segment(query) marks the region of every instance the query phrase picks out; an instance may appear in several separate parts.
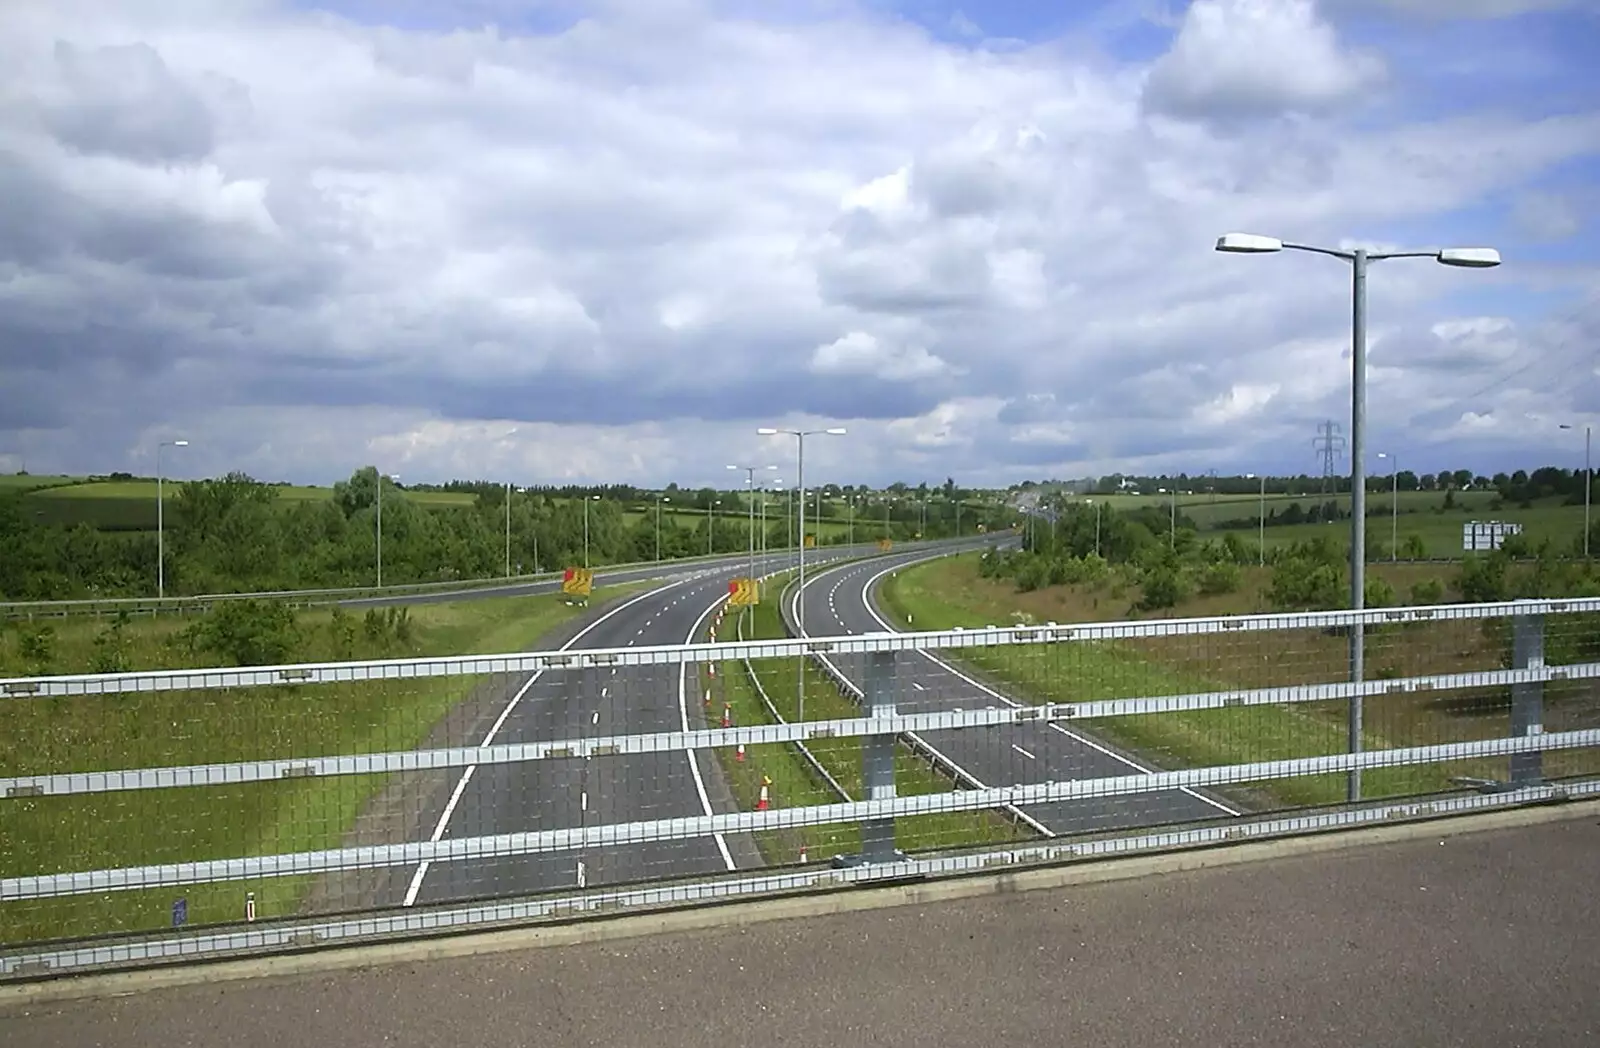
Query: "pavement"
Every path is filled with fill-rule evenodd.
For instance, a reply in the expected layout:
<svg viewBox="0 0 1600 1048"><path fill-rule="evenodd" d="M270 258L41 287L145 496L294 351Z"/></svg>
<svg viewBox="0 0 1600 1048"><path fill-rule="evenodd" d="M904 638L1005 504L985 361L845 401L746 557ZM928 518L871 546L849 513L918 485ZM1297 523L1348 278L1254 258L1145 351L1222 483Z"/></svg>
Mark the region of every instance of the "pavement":
<svg viewBox="0 0 1600 1048"><path fill-rule="evenodd" d="M1068 725L1031 723L980 730L953 730L920 734L921 742L978 788L1131 775L1155 769ZM1176 790L1103 799L1021 807L1017 810L1040 835L1066 835L1174 823L1187 823L1229 817L1240 812L1226 801L1199 790ZM893 633L897 627L874 606L877 585L891 573L933 556L926 550L833 568L808 578L804 595L806 631L814 635ZM902 652L895 655L895 700L898 713L916 713L1026 705L970 671L933 652ZM865 681L867 656L827 656L845 677L859 688ZM1037 657L1058 659L1049 672L1071 673L1070 659L1040 650Z"/></svg>
<svg viewBox="0 0 1600 1048"><path fill-rule="evenodd" d="M125 996L0 1006L0 1042L9 1048L227 1045L274 1048L286 1043L388 1046L650 1045L654 1048L781 1044L905 1044L928 1048L971 1048L975 1045L1130 1046L1294 1045L1298 1048L1591 1045L1599 1043L1600 909L1589 904L1600 841L1600 808L1573 804L1549 822L1523 812L1524 824L1462 833L1469 819L1357 833L1314 850L1272 844L1257 860L1115 880L756 923L729 916L725 927L432 960L351 958L365 967L221 983L197 968L195 984L160 990L107 987Z"/></svg>

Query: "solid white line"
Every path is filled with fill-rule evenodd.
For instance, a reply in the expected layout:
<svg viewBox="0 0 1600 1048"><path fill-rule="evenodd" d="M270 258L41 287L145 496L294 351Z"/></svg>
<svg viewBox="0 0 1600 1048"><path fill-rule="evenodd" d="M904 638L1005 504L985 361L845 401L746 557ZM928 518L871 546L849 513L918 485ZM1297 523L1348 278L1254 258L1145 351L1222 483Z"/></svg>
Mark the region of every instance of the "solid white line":
<svg viewBox="0 0 1600 1048"><path fill-rule="evenodd" d="M1018 745L1013 743L1011 748L1028 759L1036 759L1035 755Z"/></svg>
<svg viewBox="0 0 1600 1048"><path fill-rule="evenodd" d="M1113 759L1143 774L1152 774L1153 770L1079 733L1072 731L1052 722L1049 727L1089 748ZM1013 708L1021 708L1023 704L979 682L928 651L920 651L923 656L953 675L990 696L1006 703ZM871 587L889 571L885 570L870 578L861 591L863 606L886 631L897 632L877 611L870 598ZM1191 788L1183 787L1182 792L1230 815L1239 816L1241 812Z"/></svg>
<svg viewBox="0 0 1600 1048"><path fill-rule="evenodd" d="M638 595L604 614L583 628L557 650L566 650L575 646L583 637L609 619L638 603L681 585L683 580L679 580ZM446 831L449 821L477 765L469 765L463 772L429 838L429 842L438 842ZM479 747L489 747L508 717L534 683L542 677L545 671L540 670L529 677L513 696L484 737ZM425 861L420 863L411 880L403 900L403 906L413 906L431 863Z"/></svg>
<svg viewBox="0 0 1600 1048"><path fill-rule="evenodd" d="M708 816L714 814L695 752L687 749L685 753L704 814ZM687 710L687 663L680 665L679 700L682 729L685 733L690 730ZM718 597L694 622L684 643L693 643L702 625L726 599L726 595L719 593ZM714 839L727 870L731 871L737 868L723 834L715 834Z"/></svg>
<svg viewBox="0 0 1600 1048"><path fill-rule="evenodd" d="M923 691L927 691L926 687L920 683L913 681L912 685L916 690Z"/></svg>

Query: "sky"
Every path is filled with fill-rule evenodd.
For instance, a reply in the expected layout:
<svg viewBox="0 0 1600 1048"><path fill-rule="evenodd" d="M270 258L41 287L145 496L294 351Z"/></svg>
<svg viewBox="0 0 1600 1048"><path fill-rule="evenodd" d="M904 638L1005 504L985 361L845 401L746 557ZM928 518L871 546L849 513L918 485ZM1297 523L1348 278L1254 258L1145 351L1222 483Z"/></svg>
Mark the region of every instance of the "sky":
<svg viewBox="0 0 1600 1048"><path fill-rule="evenodd" d="M792 484L797 442L756 428L848 429L805 441L808 483L943 482L980 486L1113 473L1318 473L1317 424L1350 425L1350 266L1317 254L1234 255L1212 250L1219 234L1246 230L1309 245L1387 250L1492 245L1506 263L1495 270L1450 269L1425 258L1374 262L1369 277L1367 470L1506 469L1583 461L1582 427L1600 420L1600 0L1113 0L1073 2L894 0L12 0L0 6L0 472L153 473L159 443L165 474L328 483L370 464L412 483L476 477L521 483L738 484L726 465L780 465L770 476Z"/></svg>

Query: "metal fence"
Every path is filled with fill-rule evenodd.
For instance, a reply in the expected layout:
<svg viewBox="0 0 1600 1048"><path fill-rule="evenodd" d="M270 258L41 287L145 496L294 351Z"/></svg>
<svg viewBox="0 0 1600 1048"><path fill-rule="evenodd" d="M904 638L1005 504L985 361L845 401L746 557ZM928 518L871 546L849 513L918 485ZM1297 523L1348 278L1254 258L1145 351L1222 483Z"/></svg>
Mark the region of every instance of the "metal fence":
<svg viewBox="0 0 1600 1048"><path fill-rule="evenodd" d="M1593 793L1600 770L1600 599L774 640L738 641L726 608L684 609L717 642L366 662L0 680L0 970L12 976L647 906L960 872L998 863L1042 862ZM1369 681L1346 681L1346 631L1363 624ZM1346 705L1359 696L1367 706L1360 752L1347 751ZM1350 771L1363 771L1363 806L1343 805Z"/></svg>

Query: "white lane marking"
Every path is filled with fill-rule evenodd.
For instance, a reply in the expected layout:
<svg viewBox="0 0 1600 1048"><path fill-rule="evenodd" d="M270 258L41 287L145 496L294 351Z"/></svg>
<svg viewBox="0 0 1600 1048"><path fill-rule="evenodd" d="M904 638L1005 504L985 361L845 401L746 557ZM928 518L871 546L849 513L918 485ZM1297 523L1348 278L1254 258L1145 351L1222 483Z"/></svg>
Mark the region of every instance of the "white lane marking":
<svg viewBox="0 0 1600 1048"><path fill-rule="evenodd" d="M1048 726L1063 735L1093 750L1111 758L1143 774L1153 774L1154 770L1110 749L1083 735L1053 722ZM956 677L1014 708L1021 708L1023 704L979 682L928 651L924 650L920 654ZM870 590L875 583L892 569L885 569L868 580L861 591L863 606L886 631L897 632L877 611L870 598ZM1192 788L1182 787L1182 792L1232 816L1238 816L1243 813Z"/></svg>
<svg viewBox="0 0 1600 1048"><path fill-rule="evenodd" d="M691 750L684 750L705 816L711 816L713 812L695 752ZM680 665L679 688L679 701L682 730L687 734L690 730L687 709L687 662ZM693 643L701 625L726 601L726 594L719 593L716 600L698 617L692 626L684 643ZM735 870L736 866L723 835L717 833L714 838L727 870Z"/></svg>
<svg viewBox="0 0 1600 1048"><path fill-rule="evenodd" d="M1011 748L1028 759L1036 759L1035 755L1015 743L1011 744Z"/></svg>
<svg viewBox="0 0 1600 1048"><path fill-rule="evenodd" d="M571 649L586 635L614 616L640 602L683 584L681 580L638 595L604 614L583 628L557 650ZM463 772L428 840L434 844L441 839L467 785L475 771L476 765L468 765ZM531 675L519 689L501 712L480 744L480 748L489 746L511 713L531 687L542 677L545 671L541 670ZM415 872L403 900L403 906L413 906L432 861L422 861Z"/></svg>
<svg viewBox="0 0 1600 1048"><path fill-rule="evenodd" d="M582 791L581 796L581 810L586 812L588 809L588 795L587 791Z"/></svg>
<svg viewBox="0 0 1600 1048"><path fill-rule="evenodd" d="M601 697L606 699L609 695L609 686L603 686L601 690Z"/></svg>
<svg viewBox="0 0 1600 1048"><path fill-rule="evenodd" d="M926 687L920 683L913 681L912 685L916 690L921 691L927 691Z"/></svg>
<svg viewBox="0 0 1600 1048"><path fill-rule="evenodd" d="M599 720L600 715L598 710L593 713L591 724L597 725Z"/></svg>

